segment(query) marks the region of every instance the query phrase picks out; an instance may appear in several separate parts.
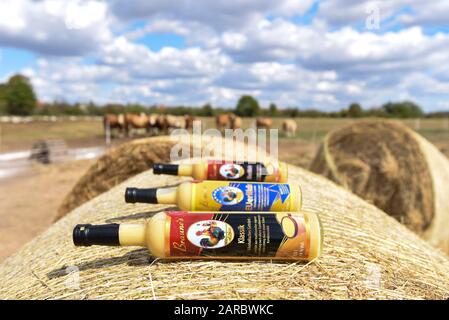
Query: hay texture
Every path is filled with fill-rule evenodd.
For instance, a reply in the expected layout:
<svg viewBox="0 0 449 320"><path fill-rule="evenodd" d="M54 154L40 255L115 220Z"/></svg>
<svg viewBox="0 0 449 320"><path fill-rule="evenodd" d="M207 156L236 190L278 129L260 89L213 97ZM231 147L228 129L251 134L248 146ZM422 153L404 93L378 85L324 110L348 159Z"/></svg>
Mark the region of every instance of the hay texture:
<svg viewBox="0 0 449 320"><path fill-rule="evenodd" d="M54 220L57 220L75 208L102 193L108 190L132 176L147 170L156 162L165 162L169 161L170 151L173 143L167 139L159 139L150 138L136 140L122 145L109 151L97 160L78 181L70 192L67 194L59 208Z"/></svg>
<svg viewBox="0 0 449 320"><path fill-rule="evenodd" d="M214 156L224 156L228 151L232 151L226 144L225 140L215 136L207 136L179 135L177 136L164 136L140 139L127 143L111 150L97 160L79 180L75 185L71 191L67 194L59 208L54 220L58 220L72 210L98 195L107 191L118 184L135 175L151 168L154 163L161 162L169 162L172 149L175 145L182 145L190 150L191 156L198 152L202 154ZM231 147L240 148L250 148L254 149L254 147L234 144ZM246 152L238 154L248 154Z"/></svg>
<svg viewBox="0 0 449 320"><path fill-rule="evenodd" d="M0 299L350 299L445 299L449 297L449 260L445 255L435 249L401 224L374 206L326 179L297 167L289 166L290 181L300 183L303 190L304 210L319 213L323 223L325 237L323 256L313 262L229 261L199 260L195 261L167 261L152 258L146 249L134 247L74 247L71 237L73 228L77 223L117 223L141 221L168 207L163 205L133 204L124 204L123 196L126 186L155 187L174 185L185 179L167 176L156 176L150 171L138 175L79 207L63 218L0 265Z"/></svg>
<svg viewBox="0 0 449 320"><path fill-rule="evenodd" d="M332 132L327 135L310 167L311 171L321 174L341 185L378 207L414 231L428 239L433 244L449 252L449 206L448 202L449 186L449 161L428 141L398 121L374 120L367 120L354 123Z"/></svg>

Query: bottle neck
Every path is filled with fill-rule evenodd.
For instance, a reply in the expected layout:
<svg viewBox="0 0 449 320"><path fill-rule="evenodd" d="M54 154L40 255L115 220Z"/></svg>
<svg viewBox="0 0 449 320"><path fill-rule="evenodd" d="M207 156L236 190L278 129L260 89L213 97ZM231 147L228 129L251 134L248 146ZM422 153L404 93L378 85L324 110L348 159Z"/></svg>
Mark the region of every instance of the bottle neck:
<svg viewBox="0 0 449 320"><path fill-rule="evenodd" d="M93 245L114 246L146 246L145 236L146 224L106 224L102 225L80 224L73 229L73 241L76 246L89 246Z"/></svg>
<svg viewBox="0 0 449 320"><path fill-rule="evenodd" d="M193 176L193 165L185 164L183 164L178 166L178 175L181 176Z"/></svg>
<svg viewBox="0 0 449 320"><path fill-rule="evenodd" d="M145 224L128 224L120 224L119 231L119 238L120 246L146 246L145 233Z"/></svg>
<svg viewBox="0 0 449 320"><path fill-rule="evenodd" d="M177 189L178 188L175 187L171 188L167 188L157 189L156 195L158 204L177 204Z"/></svg>

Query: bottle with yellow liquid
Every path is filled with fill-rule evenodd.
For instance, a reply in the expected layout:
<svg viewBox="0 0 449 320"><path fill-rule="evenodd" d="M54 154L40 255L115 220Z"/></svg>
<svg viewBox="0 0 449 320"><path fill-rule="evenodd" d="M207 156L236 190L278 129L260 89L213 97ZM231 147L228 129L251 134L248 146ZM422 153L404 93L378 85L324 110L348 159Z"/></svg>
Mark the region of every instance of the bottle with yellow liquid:
<svg viewBox="0 0 449 320"><path fill-rule="evenodd" d="M266 259L289 260L312 260L320 256L323 244L323 233L319 217L315 214L303 212L290 213L286 212L277 213L261 212L250 214L243 212L217 212L213 213L199 212L160 212L142 224L118 224L96 225L85 224L76 226L73 231L73 241L76 246L105 245L118 246L140 246L147 247L153 256L162 258L173 259Z"/></svg>
<svg viewBox="0 0 449 320"><path fill-rule="evenodd" d="M280 162L276 164L271 162L262 163L258 162L253 163L249 162L241 162L217 160L212 160L208 161L204 161L194 164L153 164L153 174L165 174L183 176L190 176L199 180L216 180L239 181L274 182L287 182L288 174L287 165Z"/></svg>
<svg viewBox="0 0 449 320"><path fill-rule="evenodd" d="M302 202L301 191L298 184L288 183L261 183L239 182L213 181L204 181L200 182L186 182L181 184L177 187L169 188L151 188L145 189L131 188L127 188L125 194L125 201L129 203L139 203L168 204L177 205L181 210L192 211L273 211L278 212L297 211L301 209Z"/></svg>

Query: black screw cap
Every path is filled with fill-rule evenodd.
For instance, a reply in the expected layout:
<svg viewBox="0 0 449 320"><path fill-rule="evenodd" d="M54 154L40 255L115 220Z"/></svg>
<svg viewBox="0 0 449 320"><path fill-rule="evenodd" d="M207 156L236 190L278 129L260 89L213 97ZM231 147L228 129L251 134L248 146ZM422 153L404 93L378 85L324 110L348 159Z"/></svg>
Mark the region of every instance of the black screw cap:
<svg viewBox="0 0 449 320"><path fill-rule="evenodd" d="M125 202L130 203L146 203L157 204L157 188L140 189L138 188L127 188L125 192Z"/></svg>
<svg viewBox="0 0 449 320"><path fill-rule="evenodd" d="M73 242L75 246L105 245L116 246L120 246L119 235L119 224L92 225L90 224L80 224L76 225L73 231Z"/></svg>

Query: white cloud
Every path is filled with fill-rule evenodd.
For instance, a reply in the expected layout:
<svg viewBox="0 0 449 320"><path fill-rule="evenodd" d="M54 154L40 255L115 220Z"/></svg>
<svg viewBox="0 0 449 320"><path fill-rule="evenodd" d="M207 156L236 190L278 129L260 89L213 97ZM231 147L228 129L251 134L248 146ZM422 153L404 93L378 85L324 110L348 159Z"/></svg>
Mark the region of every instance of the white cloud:
<svg viewBox="0 0 449 320"><path fill-rule="evenodd" d="M232 50L236 50L236 51L240 50L247 44L248 40L246 36L240 33L232 32L225 32L222 36L222 42L224 46L224 47L228 48Z"/></svg>
<svg viewBox="0 0 449 320"><path fill-rule="evenodd" d="M44 4L51 15L58 17L63 17L65 24L68 29L85 29L102 21L105 17L107 8L104 3L95 1L94 2L76 1L70 1L68 2L56 0L47 0Z"/></svg>
<svg viewBox="0 0 449 320"><path fill-rule="evenodd" d="M190 35L190 26L186 26L186 25L179 21L164 19L157 19L147 24L142 28L137 29L127 33L126 36L127 39L132 40L138 39L148 34L153 33L167 33L181 35Z"/></svg>
<svg viewBox="0 0 449 320"><path fill-rule="evenodd" d="M18 6L11 7L12 5L12 1L2 1L0 4L0 28L10 32L15 32L22 31L26 28L26 23L24 17L20 13L20 7ZM19 1L14 2L19 4Z"/></svg>
<svg viewBox="0 0 449 320"><path fill-rule="evenodd" d="M393 22L398 22L411 26L420 25L424 26L428 25L445 24L449 23L449 3L445 0L397 0L391 1L369 0L325 0L320 3L319 11L317 17L330 25L338 27L346 26L350 24L359 23L364 24L371 13L372 8L378 8L379 15L381 19L380 26L382 28L388 25L387 19L393 19Z"/></svg>
<svg viewBox="0 0 449 320"><path fill-rule="evenodd" d="M131 6L128 0L113 0L111 7L115 15L122 19L162 18L174 18L183 21L193 21L200 22L220 31L239 27L250 24L253 20L259 18L267 13L288 16L303 14L312 4L314 0L305 0L301 1L291 0L280 0L276 1L268 0L217 0L213 1L205 0L197 0L193 1L185 0L154 0L150 1L144 0L134 0Z"/></svg>
<svg viewBox="0 0 449 320"><path fill-rule="evenodd" d="M275 1L275 2L279 7L275 10L278 12L285 15L289 16L298 15L302 15L311 7L314 2L314 0L304 0L300 1L294 0L288 0L284 1Z"/></svg>
<svg viewBox="0 0 449 320"><path fill-rule="evenodd" d="M280 19L273 21L263 20L249 28L242 29L240 32L224 33L221 40L222 47L236 60L247 62L269 61L287 59L296 59L301 65L314 69L326 69L330 70L343 68L352 69L370 69L377 68L381 70L383 66L390 68L410 67L409 62L413 61L414 65L417 59L423 59L429 55L440 54L444 50L449 49L449 36L445 34L438 34L434 36L426 36L420 27L413 27L394 32L389 32L382 34L358 31L350 27L345 27L334 31L330 31L319 26L301 26L284 20ZM447 53L444 58L448 58Z"/></svg>
<svg viewBox="0 0 449 320"><path fill-rule="evenodd" d="M100 44L109 40L111 36L106 17L107 6L106 2L79 0L60 1L52 0L39 1L21 0L1 0L0 5L0 45L11 46L26 49L40 53L55 55L76 55L94 51Z"/></svg>
<svg viewBox="0 0 449 320"><path fill-rule="evenodd" d="M447 25L449 13L448 1L401 0L380 2L381 32L363 29L368 1L343 0L321 1L317 15L311 24L296 24L293 17L304 14L314 2L289 0L185 1L163 0L143 1L57 0L5 0L0 2L0 45L26 49L38 53L38 62L21 70L31 78L41 99L45 100L60 99L106 102L110 101L201 105L207 102L222 106L233 106L241 94L253 94L266 107L272 100L280 106L295 106L328 109L339 109L354 101L359 101L365 106L373 106L405 97L414 98L428 110L446 105L442 102L449 89L449 34L443 32L431 34L425 32L425 27L434 23ZM162 45L160 50L152 50L140 42L145 36L160 33L179 35L184 41L184 48ZM402 22L406 27L389 32L387 27Z"/></svg>
<svg viewBox="0 0 449 320"><path fill-rule="evenodd" d="M199 77L217 74L231 62L226 56L221 54L219 49L205 50L195 47L184 49L179 49L171 47L165 47L157 52L152 51L143 45L136 44L129 41L124 37L118 37L112 43L105 46L102 50L101 58L106 63L113 65L119 65L126 69L130 75L140 78L168 78Z"/></svg>

